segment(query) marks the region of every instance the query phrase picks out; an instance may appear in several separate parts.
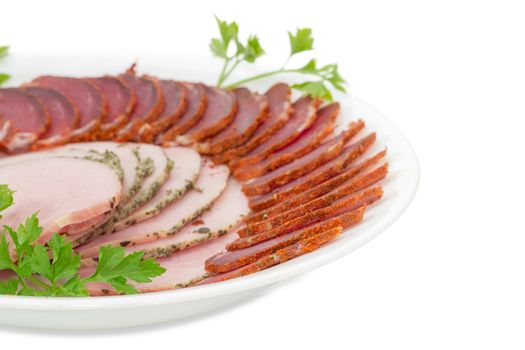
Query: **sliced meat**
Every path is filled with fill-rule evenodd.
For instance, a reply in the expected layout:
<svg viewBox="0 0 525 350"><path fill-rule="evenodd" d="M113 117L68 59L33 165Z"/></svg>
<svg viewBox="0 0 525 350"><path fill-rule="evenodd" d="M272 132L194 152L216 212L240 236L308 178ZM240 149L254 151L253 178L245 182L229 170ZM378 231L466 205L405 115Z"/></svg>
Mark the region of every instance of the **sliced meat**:
<svg viewBox="0 0 525 350"><path fill-rule="evenodd" d="M198 123L202 116L206 108L207 102L207 97L204 86L203 84L181 83L186 92L186 109L178 121L165 132L156 138L156 143L161 144L168 144L174 142L177 136L185 133Z"/></svg>
<svg viewBox="0 0 525 350"><path fill-rule="evenodd" d="M261 195L267 193L280 186L290 182L310 172L326 163L336 157L343 152L345 145L354 134L352 129L348 129L336 137L323 143L313 151L289 164L281 167L254 180L244 186L243 191L246 195L251 196ZM363 154L375 140L375 132L352 145L354 159Z"/></svg>
<svg viewBox="0 0 525 350"><path fill-rule="evenodd" d="M95 138L100 126L104 122L107 115L107 104L104 97L95 85L85 80L76 78L52 76L41 76L31 82L31 85L53 89L65 96L78 108L80 115L80 120L79 127L71 132L71 141L75 142L92 140Z"/></svg>
<svg viewBox="0 0 525 350"><path fill-rule="evenodd" d="M311 127L303 131L295 141L278 151L272 154L263 161L244 167L237 168L234 174L240 181L246 181L263 175L284 165L288 164L310 152L317 148L324 139L332 134L340 108L339 103L332 103L318 111L316 120ZM354 131L354 135L364 127L364 123L356 123L350 127Z"/></svg>
<svg viewBox="0 0 525 350"><path fill-rule="evenodd" d="M108 110L107 117L103 124L100 127L98 138L104 140L110 140L118 130L127 124L134 109L136 104L136 96L134 92L126 82L121 77L106 76L95 78L91 78L88 80L97 87L105 97L108 105Z"/></svg>
<svg viewBox="0 0 525 350"><path fill-rule="evenodd" d="M44 106L39 99L21 89L12 88L0 89L0 144L5 151L10 152L14 152L27 150L39 137L45 133L50 123L50 118Z"/></svg>
<svg viewBox="0 0 525 350"><path fill-rule="evenodd" d="M298 242L299 241L316 235L327 230L339 227L348 228L357 224L363 219L364 207L357 210L345 213L314 225L305 229L298 230L269 240L247 248L231 251L224 252L208 259L206 262L206 270L215 274L228 272L252 263L265 256L273 253L277 250Z"/></svg>
<svg viewBox="0 0 525 350"><path fill-rule="evenodd" d="M216 154L221 153L228 149L239 145L243 143L252 135L262 122L266 115L267 105L267 101L266 97L251 92L245 88L238 88L234 90L237 99L238 107L233 121L224 129L216 135L197 144L197 149L204 154Z"/></svg>
<svg viewBox="0 0 525 350"><path fill-rule="evenodd" d="M167 156L173 163L173 168L168 179L162 186L155 196L146 203L124 219L116 223L113 229L117 231L151 218L159 214L174 202L186 194L188 190L192 189L201 169L201 157L197 152L190 148L178 147L163 149Z"/></svg>
<svg viewBox="0 0 525 350"><path fill-rule="evenodd" d="M127 251L131 252L145 250L145 257L152 257L161 258L169 256L177 252L211 240L221 236L227 233L235 227L249 211L246 198L242 193L240 185L234 179L230 179L226 187L211 209L196 219L174 235L150 243L135 245L127 245Z"/></svg>
<svg viewBox="0 0 525 350"><path fill-rule="evenodd" d="M119 202L121 196L122 186L119 178L115 171L102 163L83 159L67 157L48 157L1 166L0 183L7 183L15 192L15 204L3 212L2 223L14 227L34 213L38 212L40 223L44 228L38 242L45 242L56 232L67 226L84 222L112 210Z"/></svg>
<svg viewBox="0 0 525 350"><path fill-rule="evenodd" d="M129 72L120 76L131 88L134 92L137 100L135 108L129 119L129 121L126 126L118 130L113 139L119 142L139 139L140 129L156 121L164 110L165 102L160 83L158 79L148 76L137 77L133 72Z"/></svg>
<svg viewBox="0 0 525 350"><path fill-rule="evenodd" d="M375 164L386 155L386 149L352 167L348 168L349 164L354 160L354 153L352 147L347 147L340 155L329 162L309 173L286 184L275 189L271 192L257 197L250 198L250 207L255 213L247 217L247 222L258 216L263 216L265 212L257 213L276 205L293 196L311 189L319 184L337 176L344 172L350 177L355 176L369 167Z"/></svg>
<svg viewBox="0 0 525 350"><path fill-rule="evenodd" d="M96 257L99 246L109 244L113 245L130 246L144 243L163 238L174 234L187 224L210 208L213 203L225 188L229 172L226 166L216 166L207 161L203 166L196 184L195 188L187 193L182 200L172 204L163 211L152 220L148 220L114 233L108 233L83 246L79 247L79 251L84 258L92 257Z"/></svg>
<svg viewBox="0 0 525 350"><path fill-rule="evenodd" d="M205 91L207 98L207 106L202 117L197 124L183 135L177 137L176 141L183 145L189 145L215 135L228 126L233 119L237 109L237 103L235 94L233 92L225 90L221 90L215 87L205 86Z"/></svg>
<svg viewBox="0 0 525 350"><path fill-rule="evenodd" d="M239 168L262 161L274 152L286 146L295 140L301 133L312 125L316 118L317 109L321 102L320 100L314 100L309 97L302 97L293 104L293 112L286 124L270 138L265 142L261 144L244 157L237 160L233 160L228 164L234 169Z"/></svg>

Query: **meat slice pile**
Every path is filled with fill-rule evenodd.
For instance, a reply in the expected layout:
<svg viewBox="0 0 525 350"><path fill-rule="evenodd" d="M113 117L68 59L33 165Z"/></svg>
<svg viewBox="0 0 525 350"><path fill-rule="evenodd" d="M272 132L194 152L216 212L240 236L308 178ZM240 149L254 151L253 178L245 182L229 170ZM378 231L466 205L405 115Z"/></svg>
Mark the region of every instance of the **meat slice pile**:
<svg viewBox="0 0 525 350"><path fill-rule="evenodd" d="M167 270L166 274L136 288L144 292L157 291L228 280L262 270L312 251L334 239L362 220L366 210L383 196L381 182L387 175L386 151L372 152L377 134L366 130L364 121L356 120L346 125L337 125L341 106L305 96L292 101L290 87L280 82L261 95L244 88L225 90L198 83L165 80L136 73L134 66L123 75L88 78L42 76L19 88L0 89L0 151L13 156L0 158L0 183L8 184L16 189L17 203L4 214L3 223L12 225L39 210L44 230L43 241L56 231L69 237L82 257L83 272L87 273L97 264L99 248L104 245L123 246L128 252L145 251L145 256L157 259ZM92 295L112 294L111 288L103 284L90 284L89 289Z"/></svg>

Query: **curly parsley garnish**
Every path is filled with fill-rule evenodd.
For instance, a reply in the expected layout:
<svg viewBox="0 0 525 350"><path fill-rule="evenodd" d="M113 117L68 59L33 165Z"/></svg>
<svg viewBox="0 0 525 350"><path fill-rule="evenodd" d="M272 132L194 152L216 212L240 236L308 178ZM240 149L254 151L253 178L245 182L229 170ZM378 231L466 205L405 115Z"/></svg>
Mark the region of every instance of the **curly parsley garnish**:
<svg viewBox="0 0 525 350"><path fill-rule="evenodd" d="M1 59L8 55L9 50L9 46L0 46L0 59ZM0 73L0 85L1 85L10 78L10 75L9 75L5 73Z"/></svg>

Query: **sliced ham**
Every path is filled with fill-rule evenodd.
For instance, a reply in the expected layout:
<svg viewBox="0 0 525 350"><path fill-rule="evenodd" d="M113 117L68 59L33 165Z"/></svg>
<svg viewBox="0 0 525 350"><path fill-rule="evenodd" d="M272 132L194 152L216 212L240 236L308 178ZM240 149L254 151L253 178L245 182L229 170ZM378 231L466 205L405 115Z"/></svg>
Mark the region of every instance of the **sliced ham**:
<svg viewBox="0 0 525 350"><path fill-rule="evenodd" d="M83 246L79 247L79 251L84 258L92 257L96 257L99 246L108 244L125 246L144 243L170 236L181 230L187 224L210 208L224 189L226 185L229 172L227 167L213 165L210 161L203 165L194 189L188 192L181 201L174 203L163 211L153 219L142 222L115 233L107 233Z"/></svg>
<svg viewBox="0 0 525 350"><path fill-rule="evenodd" d="M5 151L10 152L25 151L42 135L46 132L50 122L50 118L44 106L38 98L28 93L21 89L11 88L0 89L0 145Z"/></svg>
<svg viewBox="0 0 525 350"><path fill-rule="evenodd" d="M156 138L156 143L161 144L168 144L174 142L177 136L185 133L198 123L202 116L206 108L207 102L207 97L204 86L203 84L181 83L186 92L186 107L184 112L178 121L162 134Z"/></svg>
<svg viewBox="0 0 525 350"><path fill-rule="evenodd" d="M56 232L67 226L84 222L112 210L119 202L121 196L122 186L119 178L114 170L102 163L83 159L67 157L48 157L1 166L0 177L0 183L8 184L15 192L15 204L3 212L2 224L16 226L32 214L38 212L40 223L43 227L43 232L38 242L45 242Z"/></svg>
<svg viewBox="0 0 525 350"><path fill-rule="evenodd" d="M105 97L108 105L108 110L107 117L103 124L100 127L98 139L108 140L112 138L116 131L123 127L127 124L136 104L136 96L134 92L126 82L122 78L109 76L102 76L104 77L90 78L89 81L95 85Z"/></svg>
<svg viewBox="0 0 525 350"><path fill-rule="evenodd" d="M190 148L178 147L164 149L165 154L174 163L173 168L168 179L162 186L155 196L134 212L122 220L116 223L113 229L117 231L151 218L159 214L174 202L186 194L186 192L192 188L199 174L201 167L201 157L197 152Z"/></svg>
<svg viewBox="0 0 525 350"><path fill-rule="evenodd" d="M82 79L65 77L51 76L41 76L31 82L31 85L49 88L57 91L68 98L78 108L80 115L80 120L79 127L71 132L71 141L87 141L95 138L100 126L104 121L107 115L107 104L104 97L94 84Z"/></svg>
<svg viewBox="0 0 525 350"><path fill-rule="evenodd" d="M174 235L153 242L136 245L128 245L126 251L132 252L145 250L145 257L152 257L161 258L169 256L177 252L188 248L217 238L225 234L237 226L244 216L248 214L249 210L246 199L241 190L240 184L233 179L230 179L226 187L211 209L196 219L190 224L186 225L183 229Z"/></svg>
<svg viewBox="0 0 525 350"><path fill-rule="evenodd" d="M236 169L235 176L242 181L246 181L265 174L282 166L292 162L315 149L327 137L332 133L335 127L335 123L340 109L339 103L332 103L318 111L316 120L311 127L302 132L295 141L278 151L277 151L264 160L249 166ZM353 129L355 134L364 127L364 123L358 123Z"/></svg>
<svg viewBox="0 0 525 350"><path fill-rule="evenodd" d="M293 104L293 112L288 122L265 142L261 144L241 159L234 160L228 164L235 169L262 161L274 152L284 147L294 141L301 133L312 125L316 118L317 109L321 101L319 100L314 100L309 97L302 97Z"/></svg>
<svg viewBox="0 0 525 350"><path fill-rule="evenodd" d="M215 87L205 86L205 90L207 98L207 105L202 117L197 124L183 135L176 138L177 142L183 145L189 145L215 135L228 126L228 125L233 119L237 109L237 103L235 94L233 92L225 90L221 90Z"/></svg>
<svg viewBox="0 0 525 350"><path fill-rule="evenodd" d="M205 140L197 145L199 152L206 154L216 154L221 153L228 149L239 145L245 142L255 131L259 126L265 117L268 103L266 97L251 92L245 88L238 88L233 91L237 97L238 107L234 119L228 126L215 136Z"/></svg>

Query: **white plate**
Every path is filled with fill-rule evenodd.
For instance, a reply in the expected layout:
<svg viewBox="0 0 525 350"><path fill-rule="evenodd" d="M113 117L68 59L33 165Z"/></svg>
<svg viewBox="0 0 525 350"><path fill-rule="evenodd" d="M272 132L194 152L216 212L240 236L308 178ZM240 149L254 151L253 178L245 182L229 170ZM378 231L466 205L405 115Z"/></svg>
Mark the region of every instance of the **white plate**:
<svg viewBox="0 0 525 350"><path fill-rule="evenodd" d="M416 191L419 179L419 170L416 156L411 146L402 134L390 121L364 102L352 95L336 95L342 106L340 125L361 117L366 121L367 129L378 132L378 141L375 150L388 146L387 160L390 165L390 173L384 184L385 197L368 210L362 223L349 231L330 244L314 252L267 270L252 275L221 283L172 291L130 296L113 296L93 298L47 298L0 296L0 323L26 327L57 329L105 329L129 327L168 321L201 313L237 302L277 282L294 277L346 255L377 236L392 224L408 206ZM77 76L94 76L100 74L118 74L128 67L130 63L139 58L139 72L144 72L166 78L196 80L213 83L219 68L219 62L211 58L161 53L128 54L124 53L112 54L91 53L65 54L45 54L15 53L8 57L5 63L1 63L0 70L14 75L10 85L15 85L28 81L41 74L59 74ZM260 85L251 86L262 90L275 81L268 80ZM247 68L239 74L252 74L251 68Z"/></svg>

